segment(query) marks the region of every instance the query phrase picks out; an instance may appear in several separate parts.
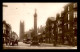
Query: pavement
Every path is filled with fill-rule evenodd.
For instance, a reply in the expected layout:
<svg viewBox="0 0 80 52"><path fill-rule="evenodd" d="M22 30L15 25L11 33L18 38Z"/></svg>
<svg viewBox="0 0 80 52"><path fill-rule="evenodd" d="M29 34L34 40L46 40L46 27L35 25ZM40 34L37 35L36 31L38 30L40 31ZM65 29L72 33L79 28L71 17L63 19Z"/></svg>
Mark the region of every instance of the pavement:
<svg viewBox="0 0 80 52"><path fill-rule="evenodd" d="M4 49L77 49L77 46L72 47L74 46L60 45L59 45L55 47L56 46L52 46L54 45L52 44L40 43L40 46L30 46L30 44L26 44L22 42L19 42L18 47L17 45L13 46L6 46L4 43L3 48Z"/></svg>

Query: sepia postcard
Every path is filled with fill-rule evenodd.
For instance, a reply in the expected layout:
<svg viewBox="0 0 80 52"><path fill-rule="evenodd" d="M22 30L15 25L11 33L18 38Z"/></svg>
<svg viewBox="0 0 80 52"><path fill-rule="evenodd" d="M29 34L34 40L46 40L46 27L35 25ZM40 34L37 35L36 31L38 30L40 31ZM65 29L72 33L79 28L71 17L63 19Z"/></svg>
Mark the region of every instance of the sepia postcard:
<svg viewBox="0 0 80 52"><path fill-rule="evenodd" d="M26 2L24 3L16 3L12 2L14 3L3 2L3 7L2 5L3 11L3 21L2 19L3 27L3 34L2 39L3 37L2 41L3 39L3 49L77 49L77 2L65 2L63 3L64 2L60 3L62 2L58 3L60 2L56 3L58 2L54 3L55 2L51 3L33 3L35 2L31 3Z"/></svg>

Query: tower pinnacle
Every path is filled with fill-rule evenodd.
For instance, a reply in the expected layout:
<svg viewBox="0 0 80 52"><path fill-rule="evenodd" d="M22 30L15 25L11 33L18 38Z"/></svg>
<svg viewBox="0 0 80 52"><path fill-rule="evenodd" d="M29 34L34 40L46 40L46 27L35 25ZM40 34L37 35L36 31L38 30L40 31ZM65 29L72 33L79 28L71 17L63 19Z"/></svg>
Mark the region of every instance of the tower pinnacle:
<svg viewBox="0 0 80 52"><path fill-rule="evenodd" d="M35 12L34 17L37 17L37 12L36 14L37 9L35 7Z"/></svg>

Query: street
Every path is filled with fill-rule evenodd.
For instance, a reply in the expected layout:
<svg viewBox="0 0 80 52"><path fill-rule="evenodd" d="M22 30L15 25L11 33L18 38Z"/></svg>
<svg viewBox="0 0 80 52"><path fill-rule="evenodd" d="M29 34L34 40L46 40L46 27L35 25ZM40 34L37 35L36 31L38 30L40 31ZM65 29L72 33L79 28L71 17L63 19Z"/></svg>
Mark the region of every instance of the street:
<svg viewBox="0 0 80 52"><path fill-rule="evenodd" d="M77 49L77 46L72 47L72 46L61 45L54 47L53 44L51 44L41 43L40 46L30 46L30 44L26 44L22 42L19 42L18 47L17 45L13 46L6 46L4 43L3 48L4 49Z"/></svg>

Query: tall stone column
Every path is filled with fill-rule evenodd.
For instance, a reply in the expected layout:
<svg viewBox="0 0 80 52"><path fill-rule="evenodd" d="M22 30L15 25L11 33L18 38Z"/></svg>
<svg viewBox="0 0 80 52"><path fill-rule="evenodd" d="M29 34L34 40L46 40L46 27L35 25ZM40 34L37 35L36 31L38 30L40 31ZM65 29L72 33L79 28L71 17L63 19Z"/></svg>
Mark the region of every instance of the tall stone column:
<svg viewBox="0 0 80 52"><path fill-rule="evenodd" d="M34 29L35 35L33 36L37 36L37 15L36 10L35 8L34 20Z"/></svg>
<svg viewBox="0 0 80 52"><path fill-rule="evenodd" d="M37 35L37 15L36 10L35 8L34 19L34 35L32 40L32 44L30 45L39 45Z"/></svg>

